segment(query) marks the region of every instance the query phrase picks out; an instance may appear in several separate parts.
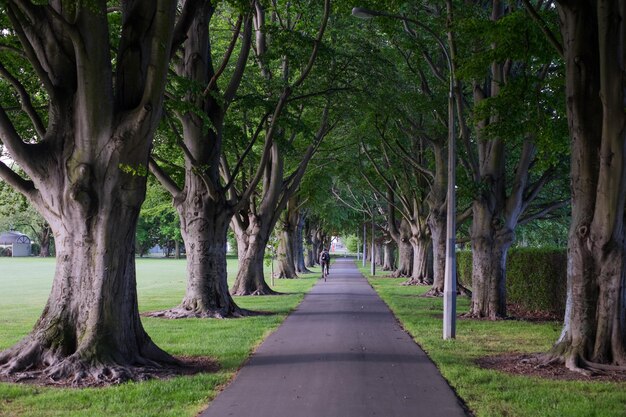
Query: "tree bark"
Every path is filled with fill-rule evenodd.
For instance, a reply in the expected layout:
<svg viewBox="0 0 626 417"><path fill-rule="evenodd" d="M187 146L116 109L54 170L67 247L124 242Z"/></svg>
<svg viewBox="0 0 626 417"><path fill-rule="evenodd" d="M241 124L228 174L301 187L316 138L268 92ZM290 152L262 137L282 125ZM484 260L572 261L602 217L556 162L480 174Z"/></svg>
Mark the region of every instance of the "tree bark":
<svg viewBox="0 0 626 417"><path fill-rule="evenodd" d="M566 66L566 87L568 120L572 143L571 162L572 220L568 243L568 296L563 330L550 355L564 361L567 367L576 371L626 369L626 299L624 261L624 200L626 184L624 161L624 149L626 126L623 104L624 100L624 8L621 2L600 0L595 2L571 1L558 3Z"/></svg>
<svg viewBox="0 0 626 417"><path fill-rule="evenodd" d="M293 224L285 218L279 232L279 244L277 252L277 269L275 274L277 278L285 278L289 279L298 277L295 269L294 261L295 255L293 254L295 229Z"/></svg>
<svg viewBox="0 0 626 417"><path fill-rule="evenodd" d="M238 273L231 291L232 295L273 295L277 293L271 289L265 280L263 267L266 247L268 243L270 234L268 226L253 218L250 222L248 237L249 236L246 253L239 259L239 268Z"/></svg>
<svg viewBox="0 0 626 417"><path fill-rule="evenodd" d="M410 242L410 237L411 233L409 224L403 217L398 228L395 218L395 207L390 203L388 210L388 228L390 233L398 248L398 266L392 276L396 278L403 277L407 277L411 276L413 264L413 248ZM388 193L388 200L393 203L393 191L389 190Z"/></svg>
<svg viewBox="0 0 626 417"><path fill-rule="evenodd" d="M378 240L375 244L376 252L375 256L376 266L381 266L381 268L384 263L383 243L382 240Z"/></svg>
<svg viewBox="0 0 626 417"><path fill-rule="evenodd" d="M185 295L180 305L174 308L148 314L153 317L162 317L174 319L183 318L217 318L240 317L249 313L236 305L228 291L226 252L228 227L233 214L228 204L224 202L220 204L212 199L207 194L204 182L197 175L187 171L184 194L192 198L191 204L187 198L176 203L181 223L181 232L185 244L187 264L187 285Z"/></svg>
<svg viewBox="0 0 626 417"><path fill-rule="evenodd" d="M387 241L383 246L384 259L383 264L382 271L391 271L395 270L395 242L391 241Z"/></svg>
<svg viewBox="0 0 626 417"><path fill-rule="evenodd" d="M178 362L153 343L142 327L137 304L134 255L134 234L141 204L145 198L147 162L153 134L158 122L173 35L176 1L137 1L122 4L122 28L114 86L110 52L108 24L105 1L71 11L54 2L43 6L8 1L5 6L13 26L17 28L24 48L50 99L48 128L31 114L36 131L41 134L41 142L31 146L19 138L4 110L0 106L0 136L14 158L31 178L31 182L19 180L0 168L0 175L28 197L48 222L54 233L57 253L57 264L51 292L45 308L31 333L16 345L0 354L0 374L21 373L27 377L42 374L55 380L64 379L77 385L111 383L132 379L143 379L160 367ZM57 19L72 20L72 34Z"/></svg>
<svg viewBox="0 0 626 417"><path fill-rule="evenodd" d="M180 305L171 309L150 313L152 317L179 318L218 318L239 317L249 313L237 306L228 292L226 260L228 226L240 201L228 200L229 190L221 184L220 168L225 114L228 102L227 96L222 103L213 95L191 89L186 92L184 99L186 103L194 106L197 111L188 111L178 115L183 129L183 144L185 160L185 182L182 191L158 167L152 166L156 176L172 194L180 218L181 230L187 254L187 282L186 293ZM216 74L212 62L209 29L214 10L210 2L205 2L193 19L185 40L182 59L176 67L178 75L203 86L210 85L210 79ZM246 19L240 60L247 58L251 33L251 20L249 15ZM234 75L232 81L236 87L241 79ZM212 91L216 96L220 93L213 84ZM200 110L206 117L199 115Z"/></svg>
<svg viewBox="0 0 626 417"><path fill-rule="evenodd" d="M306 219L305 223L304 232L303 230L305 245L306 252L305 267L310 268L315 267L316 263L317 263L317 259L315 259L315 249L313 243L313 232L311 228L310 220Z"/></svg>
<svg viewBox="0 0 626 417"><path fill-rule="evenodd" d="M305 216L301 212L297 223L296 240L295 244L296 254L296 273L301 274L307 274L312 272L307 269L305 259L304 234Z"/></svg>
<svg viewBox="0 0 626 417"><path fill-rule="evenodd" d="M40 252L39 257L50 257L50 247L52 236L52 230L49 225L43 226L43 228L39 238L40 242Z"/></svg>
<svg viewBox="0 0 626 417"><path fill-rule="evenodd" d="M424 295L431 296L442 296L444 290L446 255L446 216L444 212L435 210L431 207L428 222L432 241L433 261L433 281L431 289Z"/></svg>
<svg viewBox="0 0 626 417"><path fill-rule="evenodd" d="M423 236L415 236L415 235L410 238L410 242L413 252L413 260L412 273L410 279L403 284L406 285L429 285L431 280L429 275L428 258L430 243L430 238Z"/></svg>

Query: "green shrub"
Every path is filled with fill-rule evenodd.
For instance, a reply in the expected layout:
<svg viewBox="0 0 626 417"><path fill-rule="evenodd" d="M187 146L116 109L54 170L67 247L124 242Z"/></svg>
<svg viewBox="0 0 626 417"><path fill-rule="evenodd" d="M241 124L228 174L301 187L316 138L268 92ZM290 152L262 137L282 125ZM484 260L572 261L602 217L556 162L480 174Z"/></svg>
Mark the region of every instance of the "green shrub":
<svg viewBox="0 0 626 417"><path fill-rule="evenodd" d="M358 237L354 235L348 235L345 239L345 245L348 251L352 253L356 253L359 249L360 241Z"/></svg>
<svg viewBox="0 0 626 417"><path fill-rule="evenodd" d="M566 288L567 252L565 248L514 248L509 250L507 258L506 284L507 302L517 304L524 309L532 311L544 311L562 315L565 309L566 295ZM457 266L459 278L464 285L471 285L472 258L471 251L462 251L457 253Z"/></svg>

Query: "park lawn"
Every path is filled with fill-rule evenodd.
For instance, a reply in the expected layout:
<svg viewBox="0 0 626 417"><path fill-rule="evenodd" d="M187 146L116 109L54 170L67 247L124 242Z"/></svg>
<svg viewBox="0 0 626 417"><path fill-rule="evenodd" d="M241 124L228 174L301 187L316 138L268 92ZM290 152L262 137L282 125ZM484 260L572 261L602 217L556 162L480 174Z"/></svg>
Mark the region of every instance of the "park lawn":
<svg viewBox="0 0 626 417"><path fill-rule="evenodd" d="M214 373L135 383L127 383L113 387L93 389L66 389L44 388L25 385L0 383L0 416L57 416L61 417L86 416L165 416L180 417L197 415L233 376L255 347L281 323L289 312L297 306L321 274L315 273L296 280L276 280L275 290L289 294L280 296L235 297L236 302L243 308L274 313L270 315L227 320L205 319L168 320L152 318L142 318L146 331L159 346L175 356L210 356L220 364L220 370ZM29 332L42 311L49 293L54 272L55 260L34 258L0 258L0 350L11 346ZM161 259L137 259L137 283L140 312L152 311L177 305L181 301L185 287L185 260ZM229 258L228 263L229 284L234 279L237 269L237 258Z"/></svg>
<svg viewBox="0 0 626 417"><path fill-rule="evenodd" d="M498 371L481 369L474 363L477 358L507 353L523 353L546 352L558 338L561 330L561 323L534 323L511 320L493 322L461 319L457 321L456 340L442 341L442 322L443 300L420 297L429 287L408 287L399 285L406 279L372 278L364 267L360 270L369 278L369 282L391 309L404 327L435 363L443 375L477 417L565 417L589 416L606 417L626 416L626 383L575 381L555 381L523 376L513 376ZM458 297L458 312L463 313L469 310L470 300L466 297Z"/></svg>

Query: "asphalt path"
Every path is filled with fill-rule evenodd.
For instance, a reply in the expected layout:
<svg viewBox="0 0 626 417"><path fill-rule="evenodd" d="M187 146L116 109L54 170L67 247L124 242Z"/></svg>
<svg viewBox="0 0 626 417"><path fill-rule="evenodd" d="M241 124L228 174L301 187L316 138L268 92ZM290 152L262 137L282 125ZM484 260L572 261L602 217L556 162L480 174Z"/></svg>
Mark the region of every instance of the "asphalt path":
<svg viewBox="0 0 626 417"><path fill-rule="evenodd" d="M403 416L446 417L467 416L460 402L432 362L405 331L401 329L388 308L358 271L352 259L338 258L331 268L327 282L320 280L305 297L302 303L258 349L227 388L218 395L200 417L362 417L367 416L398 417Z"/></svg>

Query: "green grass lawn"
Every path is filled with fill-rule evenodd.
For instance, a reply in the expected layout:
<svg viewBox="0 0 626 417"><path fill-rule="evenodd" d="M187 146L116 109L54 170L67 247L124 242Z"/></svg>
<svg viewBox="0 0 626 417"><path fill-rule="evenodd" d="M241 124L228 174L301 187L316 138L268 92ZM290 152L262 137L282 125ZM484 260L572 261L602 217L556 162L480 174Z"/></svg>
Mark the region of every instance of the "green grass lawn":
<svg viewBox="0 0 626 417"><path fill-rule="evenodd" d="M470 320L457 320L457 340L442 341L442 322L443 300L419 297L429 288L399 286L405 279L370 278L370 283L389 306L406 329L434 361L444 376L464 400L477 417L541 417L545 416L564 417L588 416L601 417L626 416L626 383L593 382L585 381L555 381L523 376L512 376L498 371L481 369L475 363L476 359L486 356L517 352L523 353L546 352L560 335L561 323L533 323L509 320L494 322ZM459 296L458 309L461 314L469 309L469 298ZM360 269L364 274L369 275L369 269Z"/></svg>
<svg viewBox="0 0 626 417"><path fill-rule="evenodd" d="M147 332L159 346L174 355L214 357L222 368L216 373L124 384L114 387L83 390L47 388L13 384L0 384L0 416L64 416L165 416L180 417L197 415L231 378L257 345L284 320L287 314L299 304L305 294L320 276L316 273L296 280L276 280L275 290L290 294L279 296L235 297L237 304L244 308L274 312L270 315L228 320L204 319L169 320L149 318L142 319ZM42 311L50 290L55 264L55 259L21 258L0 258L0 350L11 346L29 332ZM140 311L151 311L174 306L181 301L185 287L185 260L151 259L137 259L137 280ZM232 257L228 262L229 281L235 278L238 261Z"/></svg>

